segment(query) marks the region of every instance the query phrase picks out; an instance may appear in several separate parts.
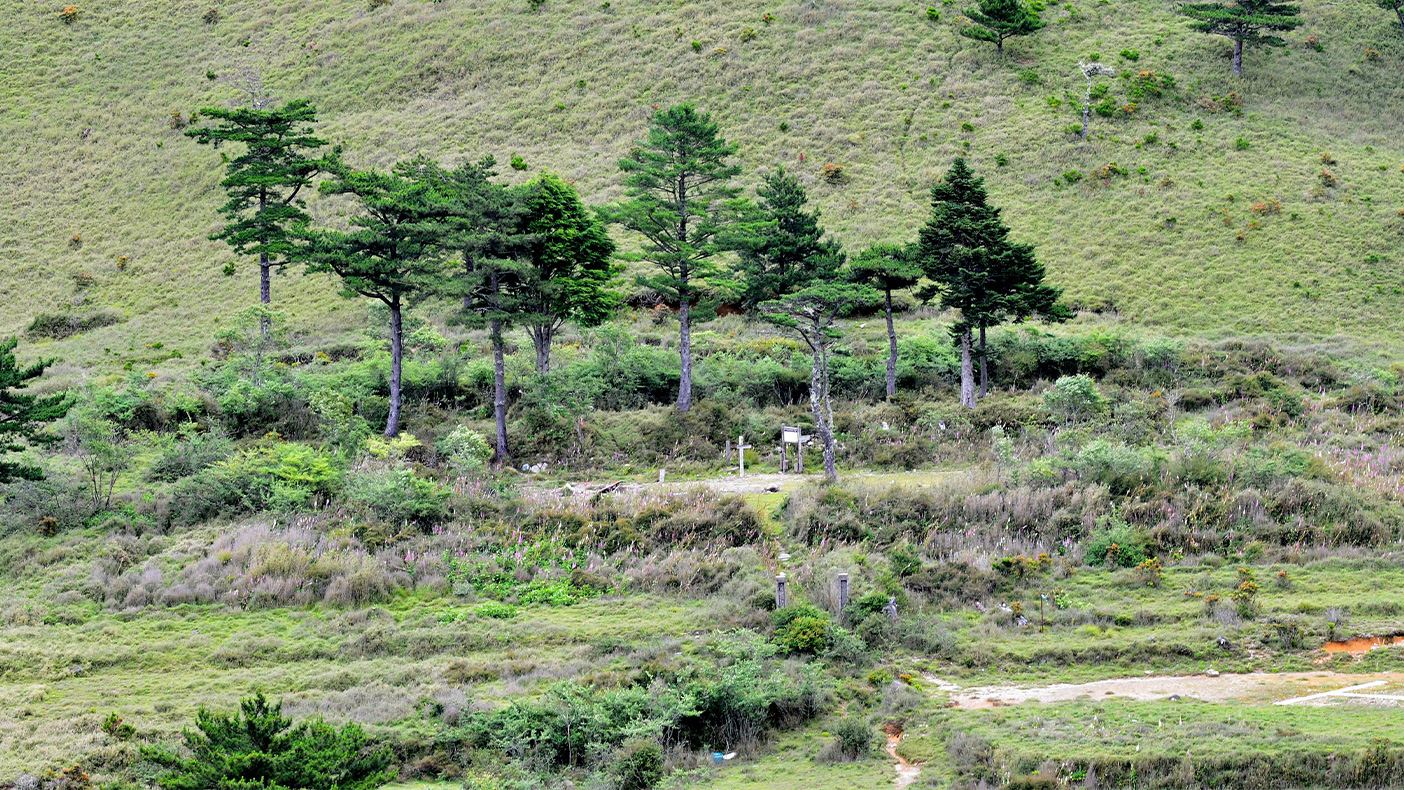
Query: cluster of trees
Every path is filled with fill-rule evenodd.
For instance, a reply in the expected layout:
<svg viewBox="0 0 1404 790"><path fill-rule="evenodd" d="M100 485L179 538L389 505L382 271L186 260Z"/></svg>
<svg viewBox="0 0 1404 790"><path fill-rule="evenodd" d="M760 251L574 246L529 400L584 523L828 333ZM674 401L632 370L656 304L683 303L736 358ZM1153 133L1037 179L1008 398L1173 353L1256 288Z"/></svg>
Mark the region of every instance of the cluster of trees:
<svg viewBox="0 0 1404 790"><path fill-rule="evenodd" d="M975 407L974 357L980 358L980 394L989 391L984 339L989 326L1036 317L1061 321L1071 314L1059 303L1060 289L1047 285L1031 246L1011 242L997 208L988 205L982 182L960 158L932 193L932 216L916 242L876 245L849 259L838 241L827 236L799 178L779 167L765 175L753 201L737 185L736 146L724 140L715 121L688 103L659 110L644 137L618 163L625 175L626 197L620 204L592 212L569 184L547 173L518 188L495 183L492 158L450 168L422 156L382 171L352 169L312 131L316 111L303 100L277 109L202 110L211 123L186 133L203 144L242 143L243 153L227 160L225 227L213 237L258 260L261 302L270 300L269 272L292 263L339 278L346 296L374 299L388 308L391 346L390 409L384 435L393 437L400 430L404 308L428 297L449 297L461 306L454 319L488 327L494 356L495 459L507 461L504 331L521 326L534 342L537 371L549 372L551 341L564 322L598 325L618 307L616 248L605 227L614 223L635 234L639 251L617 257L649 264L636 281L677 311L680 373L676 408L685 412L693 406L691 323L727 301L799 338L812 351L811 408L827 474L834 478L833 410L829 384L830 357L842 334L841 320L855 312L882 307L888 326L887 395L895 395L897 350L892 293L926 282L918 295L962 314L953 332L962 350L962 404ZM313 227L302 197L319 177L321 194L350 196L359 208L343 228Z"/></svg>
<svg viewBox="0 0 1404 790"><path fill-rule="evenodd" d="M1242 75L1242 62L1245 45L1280 47L1287 43L1275 33L1291 31L1301 26L1300 6L1269 0L1229 0L1229 2L1197 2L1180 4L1178 12L1189 18L1193 29L1202 33L1227 37L1234 43L1232 67L1234 75ZM995 43L999 53L1003 55L1003 43L1010 38L1031 35L1047 25L1040 19L1038 7L1024 0L978 0L977 5L964 13L971 25L960 30L961 35L973 39ZM1383 9L1395 11L1404 33L1404 0L1369 0Z"/></svg>

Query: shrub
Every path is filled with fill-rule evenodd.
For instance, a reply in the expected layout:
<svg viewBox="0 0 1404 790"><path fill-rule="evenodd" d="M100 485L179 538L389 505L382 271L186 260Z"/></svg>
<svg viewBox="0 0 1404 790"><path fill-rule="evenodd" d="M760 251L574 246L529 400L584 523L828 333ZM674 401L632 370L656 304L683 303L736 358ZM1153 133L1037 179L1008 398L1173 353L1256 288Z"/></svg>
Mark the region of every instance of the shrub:
<svg viewBox="0 0 1404 790"><path fill-rule="evenodd" d="M59 18L62 23L67 24L73 24L79 17L80 13L78 8L73 5L66 5L59 13Z"/></svg>
<svg viewBox="0 0 1404 790"><path fill-rule="evenodd" d="M1338 180L1333 174L1324 169L1319 172L1318 179L1319 183L1322 188L1333 188L1337 186Z"/></svg>
<svg viewBox="0 0 1404 790"><path fill-rule="evenodd" d="M845 166L831 163L825 163L823 170L823 177L827 182L836 184L844 181L845 177Z"/></svg>
<svg viewBox="0 0 1404 790"><path fill-rule="evenodd" d="M202 19L205 24L214 25L220 20L221 16L219 9L216 7L212 7L203 12Z"/></svg>
<svg viewBox="0 0 1404 790"><path fill-rule="evenodd" d="M482 604L476 608L475 613L480 617L491 619L510 619L516 615L516 611L515 607L505 603L494 601L490 601Z"/></svg>
<svg viewBox="0 0 1404 790"><path fill-rule="evenodd" d="M617 750L612 768L618 782L618 790L647 790L656 786L662 780L664 763L662 750L658 743L652 740L634 739L626 742Z"/></svg>
<svg viewBox="0 0 1404 790"><path fill-rule="evenodd" d="M1150 546L1150 537L1144 530L1114 517L1099 522L1099 530L1088 540L1085 550L1085 557L1088 564L1096 566L1104 564L1113 567L1134 567L1147 560Z"/></svg>
<svg viewBox="0 0 1404 790"><path fill-rule="evenodd" d="M1062 376L1043 395L1043 405L1050 413L1060 418L1066 423L1076 421L1104 411L1107 404L1106 400L1091 377L1084 374L1072 376Z"/></svg>
<svg viewBox="0 0 1404 790"><path fill-rule="evenodd" d="M342 495L349 506L367 517L394 525L412 524L426 530L442 521L447 515L448 492L433 481L417 477L409 468L397 464L383 467L364 467L346 474Z"/></svg>
<svg viewBox="0 0 1404 790"><path fill-rule="evenodd" d="M103 732L121 740L125 740L131 738L135 733L135 729L132 725L125 723L123 719L114 712L111 712L104 720L101 726Z"/></svg>
<svg viewBox="0 0 1404 790"><path fill-rule="evenodd" d="M821 753L821 757L840 762L850 762L864 758L871 753L875 737L874 730L860 717L853 716L842 719L833 729L834 740L831 746Z"/></svg>
<svg viewBox="0 0 1404 790"><path fill-rule="evenodd" d="M464 426L459 426L438 440L435 444L436 451L445 457L450 467L459 475L467 475L483 470L494 451L483 435Z"/></svg>
<svg viewBox="0 0 1404 790"><path fill-rule="evenodd" d="M938 9L934 7L928 7L925 12L925 17L931 22L939 21L940 17L940 13Z"/></svg>
<svg viewBox="0 0 1404 790"><path fill-rule="evenodd" d="M395 775L389 767L393 756L388 748L374 746L355 722L338 729L317 718L297 723L282 715L281 702L270 705L261 692L241 701L240 711L234 715L212 712L202 707L196 715L195 730L186 729L183 741L189 757L179 755L168 746L142 747L142 757L167 770L159 785L170 790L185 790L240 785L276 787L296 790L374 790Z"/></svg>
<svg viewBox="0 0 1404 790"><path fill-rule="evenodd" d="M772 620L776 628L773 641L788 653L794 654L801 653L811 654L820 652L829 644L831 625L828 614L809 604L799 604L775 611L772 615Z"/></svg>
<svg viewBox="0 0 1404 790"><path fill-rule="evenodd" d="M528 166L523 157L517 154L513 154L510 159L509 163L511 168L516 171L525 171Z"/></svg>
<svg viewBox="0 0 1404 790"><path fill-rule="evenodd" d="M121 323L123 319L120 314L109 310L103 310L90 313L78 314L52 314L42 313L36 316L25 331L30 338L43 338L62 339L98 328Z"/></svg>

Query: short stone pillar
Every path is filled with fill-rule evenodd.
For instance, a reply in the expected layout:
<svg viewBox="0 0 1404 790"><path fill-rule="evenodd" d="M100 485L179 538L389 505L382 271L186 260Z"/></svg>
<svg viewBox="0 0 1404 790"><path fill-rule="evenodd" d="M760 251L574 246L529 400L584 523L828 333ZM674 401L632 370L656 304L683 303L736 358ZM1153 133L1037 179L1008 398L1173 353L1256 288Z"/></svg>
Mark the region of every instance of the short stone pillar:
<svg viewBox="0 0 1404 790"><path fill-rule="evenodd" d="M776 587L776 610L786 608L787 604L787 581L785 573L781 573L775 577Z"/></svg>
<svg viewBox="0 0 1404 790"><path fill-rule="evenodd" d="M846 609L849 599L849 575L846 573L840 573L837 578L838 582L838 597L840 610Z"/></svg>

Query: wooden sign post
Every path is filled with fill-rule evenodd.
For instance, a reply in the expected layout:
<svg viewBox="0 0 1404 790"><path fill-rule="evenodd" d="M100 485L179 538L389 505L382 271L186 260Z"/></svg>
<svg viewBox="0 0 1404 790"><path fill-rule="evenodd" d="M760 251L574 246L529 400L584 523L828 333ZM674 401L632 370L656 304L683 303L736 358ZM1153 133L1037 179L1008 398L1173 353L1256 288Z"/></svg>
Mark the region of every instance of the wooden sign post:
<svg viewBox="0 0 1404 790"><path fill-rule="evenodd" d="M796 473L802 473L802 443L804 438L799 427L782 425L782 472L788 471L787 466L787 446L793 443L796 447Z"/></svg>

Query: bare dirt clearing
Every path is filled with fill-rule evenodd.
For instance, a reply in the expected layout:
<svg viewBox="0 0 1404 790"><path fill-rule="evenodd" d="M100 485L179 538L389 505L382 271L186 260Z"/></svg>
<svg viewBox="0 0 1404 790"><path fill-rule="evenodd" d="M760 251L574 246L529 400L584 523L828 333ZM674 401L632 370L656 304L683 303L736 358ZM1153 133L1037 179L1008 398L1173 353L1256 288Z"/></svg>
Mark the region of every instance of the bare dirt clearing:
<svg viewBox="0 0 1404 790"><path fill-rule="evenodd" d="M961 688L929 675L926 680L949 694L953 708L978 709L1036 701L1044 703L1102 699L1116 697L1147 701L1181 698L1212 702L1236 702L1250 704L1275 704L1330 705L1359 703L1389 705L1404 703L1404 673L1386 673L1361 675L1328 672L1260 673L1230 675L1156 676L1112 679L1079 684L1057 684L1038 687L994 686Z"/></svg>

